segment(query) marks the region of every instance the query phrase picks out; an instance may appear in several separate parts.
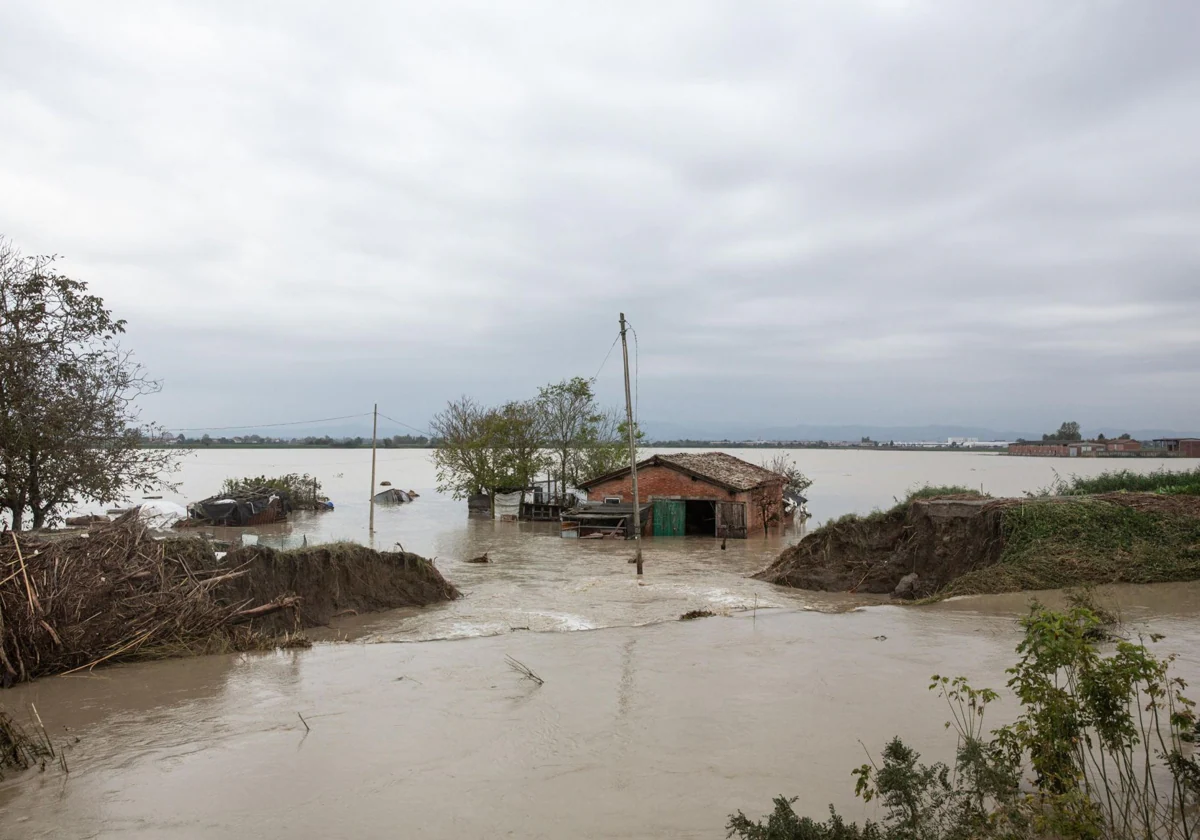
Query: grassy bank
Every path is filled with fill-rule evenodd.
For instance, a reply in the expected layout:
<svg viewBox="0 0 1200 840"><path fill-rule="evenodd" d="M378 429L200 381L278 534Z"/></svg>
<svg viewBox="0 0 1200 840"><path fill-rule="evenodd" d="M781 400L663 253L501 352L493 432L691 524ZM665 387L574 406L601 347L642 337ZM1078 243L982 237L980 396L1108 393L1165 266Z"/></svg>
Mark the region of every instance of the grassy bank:
<svg viewBox="0 0 1200 840"><path fill-rule="evenodd" d="M1095 477L1072 476L1069 480L1058 480L1044 495L1073 496L1125 492L1153 493L1167 495L1200 495L1200 467L1189 471L1171 472L1160 470L1150 473L1138 473L1127 470L1107 471Z"/></svg>
<svg viewBox="0 0 1200 840"><path fill-rule="evenodd" d="M1143 509L1094 495L1063 499L1033 499L1000 510L1002 549L997 564L965 573L937 594L944 596L1058 588L1114 582L1149 583L1200 579L1200 516L1163 509Z"/></svg>
<svg viewBox="0 0 1200 840"><path fill-rule="evenodd" d="M806 589L890 594L910 600L1109 583L1152 583L1200 579L1200 471L1140 474L1120 469L1093 477L1073 477L1023 499L995 499L962 486L928 486L915 489L892 507L863 516L847 515L815 530L755 577L780 585Z"/></svg>

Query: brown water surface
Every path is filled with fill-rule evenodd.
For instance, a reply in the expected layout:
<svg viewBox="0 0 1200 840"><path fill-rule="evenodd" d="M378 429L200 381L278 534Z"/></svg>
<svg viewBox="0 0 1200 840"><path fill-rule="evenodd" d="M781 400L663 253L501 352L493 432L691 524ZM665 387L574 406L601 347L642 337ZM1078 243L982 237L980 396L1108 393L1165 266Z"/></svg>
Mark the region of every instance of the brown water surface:
<svg viewBox="0 0 1200 840"><path fill-rule="evenodd" d="M797 809L820 817L830 801L860 818L849 770L864 760L860 739L874 752L899 732L930 759L950 757L945 707L926 690L931 673L965 674L977 684L1002 688L1029 595L959 599L930 607L858 606L857 598L780 590L745 578L796 534L731 542L724 553L712 539L647 540L646 580L635 582L625 544L564 542L551 527L467 521L462 504L436 495L424 453L388 452L379 477L425 494L414 504L379 512L377 540L431 555L468 596L449 606L360 617L334 630L356 638L307 650L148 663L44 680L0 694L4 706L16 712L34 703L55 740L69 745L70 775L32 773L0 783L0 838L270 838L721 837L730 811L766 812L775 794L798 795ZM1051 463L969 454L799 452L800 464L819 480L812 493L819 517L885 505L915 482L966 483L974 477L1001 494L1049 482ZM212 451L195 458L183 473L186 497L208 495L225 475L291 470L316 472L331 491L339 510L262 532L264 542L366 537L362 452ZM1179 652L1179 673L1200 678L1200 583L1113 588L1102 594L1132 625L1166 634L1162 650ZM505 656L517 657L546 679L540 687L506 667ZM682 623L673 618L698 607L724 615ZM485 550L497 562L484 567L462 561ZM1007 696L995 711L996 724L1015 712Z"/></svg>

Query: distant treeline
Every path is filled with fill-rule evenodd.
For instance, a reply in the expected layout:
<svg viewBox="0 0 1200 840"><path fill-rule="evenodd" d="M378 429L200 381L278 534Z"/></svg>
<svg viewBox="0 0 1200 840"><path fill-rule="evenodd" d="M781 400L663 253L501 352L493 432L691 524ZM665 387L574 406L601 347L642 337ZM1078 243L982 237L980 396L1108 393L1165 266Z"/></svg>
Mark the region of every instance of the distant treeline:
<svg viewBox="0 0 1200 840"><path fill-rule="evenodd" d="M256 435L228 437L212 437L206 434L198 438L190 437L180 434L174 438L156 441L151 445L199 448L211 447L232 448L236 447L259 448L295 448L299 447L328 448L348 448L371 447L371 438L359 436L351 437L312 436L287 439ZM397 435L378 439L378 448L426 448L436 445L436 440L420 435Z"/></svg>

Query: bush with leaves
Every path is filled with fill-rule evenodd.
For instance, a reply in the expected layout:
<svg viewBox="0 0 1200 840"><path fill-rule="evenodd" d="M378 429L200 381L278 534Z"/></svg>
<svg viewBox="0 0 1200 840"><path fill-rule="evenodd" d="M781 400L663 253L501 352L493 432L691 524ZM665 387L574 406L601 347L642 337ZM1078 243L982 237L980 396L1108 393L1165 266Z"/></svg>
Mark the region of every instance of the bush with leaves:
<svg viewBox="0 0 1200 840"><path fill-rule="evenodd" d="M321 491L321 485L316 478L307 474L297 474L293 473L275 477L260 476L237 479L225 479L219 495L237 497L256 494L263 490L267 490L285 493L292 507L298 510L323 510L328 499Z"/></svg>
<svg viewBox="0 0 1200 840"><path fill-rule="evenodd" d="M865 801L879 800L887 807L882 823L847 824L831 807L831 819L821 822L795 815L791 799L776 798L774 813L756 823L739 811L727 823L728 835L753 840L858 840L966 840L970 838L1072 837L1123 840L1158 838L1189 840L1200 835L1200 764L1190 749L1200 731L1193 702L1184 696L1185 682L1169 673L1174 657L1156 658L1144 639L1118 640L1107 653L1102 651L1106 619L1081 602L1060 613L1035 604L1023 622L1024 634L1008 685L1022 705L1016 722L984 734L985 709L1000 696L990 689L975 689L963 678L933 677L931 688L947 701L959 742L953 769L943 763L919 764L919 755L897 737L885 747L881 765L867 764L855 770L857 795Z"/></svg>

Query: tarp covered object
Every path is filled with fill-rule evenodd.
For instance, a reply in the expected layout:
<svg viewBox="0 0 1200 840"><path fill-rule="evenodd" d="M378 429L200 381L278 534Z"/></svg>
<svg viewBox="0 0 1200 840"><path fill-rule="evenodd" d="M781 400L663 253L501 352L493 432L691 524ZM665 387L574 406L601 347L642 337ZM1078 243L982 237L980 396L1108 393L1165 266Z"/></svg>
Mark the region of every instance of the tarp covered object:
<svg viewBox="0 0 1200 840"><path fill-rule="evenodd" d="M293 508L286 493L274 490L258 494L249 494L236 497L216 496L194 503L188 507L189 518L225 526L240 526L266 524L284 519Z"/></svg>
<svg viewBox="0 0 1200 840"><path fill-rule="evenodd" d="M414 499L410 493L396 488L389 488L378 493L374 497L375 504L401 504L410 502Z"/></svg>
<svg viewBox="0 0 1200 840"><path fill-rule="evenodd" d="M175 523L188 517L187 508L169 501L156 500L146 502L139 506L138 515L148 528L159 530L166 530L172 527Z"/></svg>

